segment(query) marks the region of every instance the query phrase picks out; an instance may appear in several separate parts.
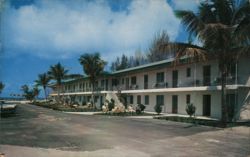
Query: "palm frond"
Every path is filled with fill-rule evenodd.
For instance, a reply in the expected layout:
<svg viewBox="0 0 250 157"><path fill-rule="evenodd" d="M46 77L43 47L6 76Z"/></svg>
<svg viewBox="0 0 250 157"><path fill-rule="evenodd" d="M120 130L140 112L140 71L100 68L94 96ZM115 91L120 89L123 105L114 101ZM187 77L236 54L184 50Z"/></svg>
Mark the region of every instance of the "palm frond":
<svg viewBox="0 0 250 157"><path fill-rule="evenodd" d="M190 60L201 61L205 61L207 57L207 50L202 47L196 45L185 43L176 42L172 43L171 42L161 46L160 49L163 51L169 51L173 53L175 58L174 60L175 64L179 62L182 58L185 58Z"/></svg>
<svg viewBox="0 0 250 157"><path fill-rule="evenodd" d="M243 56L250 57L250 44L248 45L247 45L236 47L232 49L231 50L231 54L230 55L236 60L237 60L241 57Z"/></svg>
<svg viewBox="0 0 250 157"><path fill-rule="evenodd" d="M245 43L249 43L250 39L250 15L246 16L238 23L240 24L237 24L233 33L233 37L237 40L235 41L242 44Z"/></svg>
<svg viewBox="0 0 250 157"><path fill-rule="evenodd" d="M198 16L196 16L194 12L190 11L177 10L176 12L175 10L175 15L182 20L182 22L186 27L187 31L191 34L195 35L196 36L199 32L199 31L203 29L204 25L204 23L200 20Z"/></svg>

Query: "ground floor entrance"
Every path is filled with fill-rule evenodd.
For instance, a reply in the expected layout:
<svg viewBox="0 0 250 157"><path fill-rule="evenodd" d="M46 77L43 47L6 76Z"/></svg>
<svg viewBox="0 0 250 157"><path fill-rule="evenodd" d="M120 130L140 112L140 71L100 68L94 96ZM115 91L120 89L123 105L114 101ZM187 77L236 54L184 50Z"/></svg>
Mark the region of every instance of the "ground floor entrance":
<svg viewBox="0 0 250 157"><path fill-rule="evenodd" d="M203 95L203 116L211 116L211 95Z"/></svg>

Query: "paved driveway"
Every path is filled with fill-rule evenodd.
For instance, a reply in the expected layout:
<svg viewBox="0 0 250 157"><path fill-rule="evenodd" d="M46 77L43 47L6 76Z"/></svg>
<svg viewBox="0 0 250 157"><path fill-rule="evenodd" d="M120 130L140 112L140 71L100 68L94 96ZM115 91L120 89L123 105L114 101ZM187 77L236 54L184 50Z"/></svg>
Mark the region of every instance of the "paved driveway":
<svg viewBox="0 0 250 157"><path fill-rule="evenodd" d="M137 119L120 117L76 115L64 113L30 105L19 105L17 109L17 115L12 117L4 118L0 118L0 152L5 153L5 157L39 157L56 156L60 157L87 156L109 156L119 157L126 156L130 157L149 156L155 157L166 156L246 156L250 155L250 128L228 129L222 129L200 126L194 126L190 124L170 122L162 120L146 119Z"/></svg>

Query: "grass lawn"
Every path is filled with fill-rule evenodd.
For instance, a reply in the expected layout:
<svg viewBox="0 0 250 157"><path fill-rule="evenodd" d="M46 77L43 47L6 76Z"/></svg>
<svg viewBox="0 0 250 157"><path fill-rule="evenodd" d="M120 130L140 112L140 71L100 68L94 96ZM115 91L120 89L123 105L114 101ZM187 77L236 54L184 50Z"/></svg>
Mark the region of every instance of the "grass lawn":
<svg viewBox="0 0 250 157"><path fill-rule="evenodd" d="M148 112L143 112L140 114L138 114L134 112L130 113L131 112L117 113L108 112L106 113L96 113L93 115L101 115L116 116L155 116L158 114L146 113Z"/></svg>
<svg viewBox="0 0 250 157"><path fill-rule="evenodd" d="M222 123L218 120L202 119L186 117L174 116L161 116L159 117L154 117L154 119L158 119L172 121L188 123L191 123L197 125L201 125L217 127L224 127L220 124ZM250 122L248 121L246 122L228 122L227 127L244 126L249 126L250 128Z"/></svg>

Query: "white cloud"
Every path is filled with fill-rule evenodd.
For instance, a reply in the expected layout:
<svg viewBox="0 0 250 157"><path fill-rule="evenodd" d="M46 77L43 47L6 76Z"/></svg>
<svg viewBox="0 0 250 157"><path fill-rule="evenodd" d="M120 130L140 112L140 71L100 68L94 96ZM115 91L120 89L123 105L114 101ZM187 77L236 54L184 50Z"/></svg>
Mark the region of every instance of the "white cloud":
<svg viewBox="0 0 250 157"><path fill-rule="evenodd" d="M153 38L156 33L162 30L167 30L171 39L175 39L178 34L179 24L179 20L175 18L171 7L163 0L149 0L145 1L137 0L132 1L127 10L121 11L113 11L105 1L92 1L88 2L82 1L76 1L70 3L57 0L40 1L32 5L27 6L23 6L18 9L8 7L4 13L3 28L3 42L5 50L15 53L31 53L43 57L61 58L84 53L97 51L101 52L103 57L114 57L123 53L129 53L133 52L139 47L146 48Z"/></svg>

